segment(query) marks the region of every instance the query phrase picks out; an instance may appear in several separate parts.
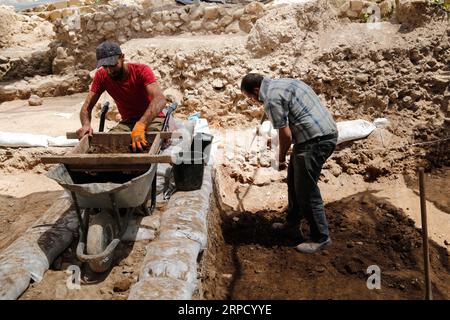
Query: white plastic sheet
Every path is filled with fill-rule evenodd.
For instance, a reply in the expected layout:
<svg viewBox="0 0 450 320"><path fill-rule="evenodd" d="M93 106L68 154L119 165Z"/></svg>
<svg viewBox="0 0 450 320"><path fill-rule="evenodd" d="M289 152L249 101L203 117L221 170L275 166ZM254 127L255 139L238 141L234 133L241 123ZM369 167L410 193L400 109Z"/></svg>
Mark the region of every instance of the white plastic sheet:
<svg viewBox="0 0 450 320"><path fill-rule="evenodd" d="M79 141L76 139L68 139L63 136L53 137L45 135L22 133L4 132L0 132L0 146L5 147L62 147L66 147L75 146Z"/></svg>
<svg viewBox="0 0 450 320"><path fill-rule="evenodd" d="M48 136L44 135L40 135L23 133L0 132L0 146L7 147L48 147Z"/></svg>

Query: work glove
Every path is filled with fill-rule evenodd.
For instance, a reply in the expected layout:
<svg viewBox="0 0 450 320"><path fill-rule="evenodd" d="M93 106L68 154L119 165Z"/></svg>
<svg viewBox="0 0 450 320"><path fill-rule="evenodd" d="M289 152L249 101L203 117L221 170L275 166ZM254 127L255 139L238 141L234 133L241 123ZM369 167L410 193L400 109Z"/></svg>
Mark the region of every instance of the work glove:
<svg viewBox="0 0 450 320"><path fill-rule="evenodd" d="M137 149L142 152L144 147L148 147L149 145L147 141L146 142L145 133L146 127L143 123L138 121L135 125L131 133L132 145L132 151L136 153Z"/></svg>
<svg viewBox="0 0 450 320"><path fill-rule="evenodd" d="M89 125L85 125L87 126L83 126L79 129L76 132L78 139L81 140L87 133L91 138L93 135L93 128Z"/></svg>

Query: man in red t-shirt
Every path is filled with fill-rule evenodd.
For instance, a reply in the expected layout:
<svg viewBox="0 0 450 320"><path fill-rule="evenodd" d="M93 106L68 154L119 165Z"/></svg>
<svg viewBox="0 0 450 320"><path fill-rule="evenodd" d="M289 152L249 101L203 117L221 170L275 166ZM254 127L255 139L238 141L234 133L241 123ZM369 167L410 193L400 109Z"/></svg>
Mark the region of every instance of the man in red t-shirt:
<svg viewBox="0 0 450 320"><path fill-rule="evenodd" d="M82 127L76 131L79 139L87 134L92 136L93 130L91 126L91 112L103 92L106 91L115 101L122 118L122 120L117 127L112 129L112 131L131 131L132 143L132 147L133 151L142 151L148 144L145 138L145 130L151 131L152 121L155 120L166 104L166 100L150 67L144 64L132 63L124 63L124 55L118 45L109 41L105 41L96 48L97 68L88 96L87 96L80 112L80 119Z"/></svg>

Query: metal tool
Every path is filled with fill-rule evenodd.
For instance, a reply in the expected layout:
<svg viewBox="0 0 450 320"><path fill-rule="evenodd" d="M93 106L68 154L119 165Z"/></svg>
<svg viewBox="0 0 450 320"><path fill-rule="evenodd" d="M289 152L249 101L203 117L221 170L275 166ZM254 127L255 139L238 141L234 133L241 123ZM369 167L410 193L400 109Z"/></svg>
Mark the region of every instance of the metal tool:
<svg viewBox="0 0 450 320"><path fill-rule="evenodd" d="M263 113L263 115L256 130L251 142L250 146L248 148L248 152L250 152L250 151L255 139L259 132L259 128L267 118L265 113Z"/></svg>
<svg viewBox="0 0 450 320"><path fill-rule="evenodd" d="M102 107L101 111L100 120L99 128L99 132L103 132L104 130L105 118L107 113L109 109L109 101L106 101Z"/></svg>

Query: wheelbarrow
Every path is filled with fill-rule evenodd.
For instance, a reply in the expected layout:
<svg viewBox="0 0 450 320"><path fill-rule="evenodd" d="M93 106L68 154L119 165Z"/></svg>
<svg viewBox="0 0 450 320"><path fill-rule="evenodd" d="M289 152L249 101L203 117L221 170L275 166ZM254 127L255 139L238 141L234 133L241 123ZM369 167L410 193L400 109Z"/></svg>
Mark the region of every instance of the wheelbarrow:
<svg viewBox="0 0 450 320"><path fill-rule="evenodd" d="M45 163L58 163L46 174L59 184L71 195L79 222L79 240L76 252L77 258L83 262L87 262L91 270L98 273L104 272L110 269L113 261L114 251L117 247L128 226L128 222L132 214L138 212L142 215L151 215L156 205L156 175L158 163L171 163L171 155L159 155L163 140L171 137L172 133L166 132L169 116L176 107L173 103L168 110L163 127L163 132L146 132L146 137L151 146L147 153L133 154L116 151L118 147L131 144L131 138L129 133L94 133L92 138L84 136L73 150L62 156L48 156L41 159ZM111 151L111 153L95 153L99 148ZM107 107L103 107L102 114L106 113ZM68 133L67 137L73 137L73 133Z"/></svg>
<svg viewBox="0 0 450 320"><path fill-rule="evenodd" d="M156 182L155 176L158 165L154 162L144 174L115 172L113 182L94 182L111 177L111 171L99 173L93 176L91 172L73 171L63 164L59 164L46 174L61 185L64 189L70 193L72 198L79 222L79 241L76 252L79 261L87 262L92 271L101 273L108 270L111 266L114 252L127 228L129 219L132 214L139 211L145 215L150 215L155 207L155 198ZM151 197L150 208L146 205ZM82 182L92 181L87 183Z"/></svg>

